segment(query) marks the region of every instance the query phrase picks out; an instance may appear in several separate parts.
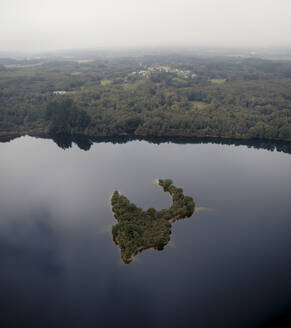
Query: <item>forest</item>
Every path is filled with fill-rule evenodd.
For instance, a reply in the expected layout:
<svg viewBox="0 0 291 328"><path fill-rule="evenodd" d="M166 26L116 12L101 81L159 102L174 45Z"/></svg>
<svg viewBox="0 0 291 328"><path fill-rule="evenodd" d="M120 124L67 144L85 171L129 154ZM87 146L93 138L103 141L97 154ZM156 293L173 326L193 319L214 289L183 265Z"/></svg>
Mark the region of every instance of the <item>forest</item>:
<svg viewBox="0 0 291 328"><path fill-rule="evenodd" d="M171 195L173 202L170 208L157 211L153 208L144 211L129 201L126 197L116 190L112 193L111 202L112 210L118 223L112 227L112 233L114 242L120 247L122 260L127 264L131 262L137 253L149 248L154 248L158 250L163 250L170 240L171 230L171 223L186 217L191 217L195 209L195 203L192 197L184 195L183 190L174 186L172 179L158 179L156 182L167 192Z"/></svg>
<svg viewBox="0 0 291 328"><path fill-rule="evenodd" d="M186 55L149 55L145 56L79 59L73 58L36 59L19 61L6 58L0 59L0 137L29 134L37 136L80 135L95 137L113 137L122 136L145 137L209 137L243 139L262 139L291 141L291 61L236 57L198 57Z"/></svg>

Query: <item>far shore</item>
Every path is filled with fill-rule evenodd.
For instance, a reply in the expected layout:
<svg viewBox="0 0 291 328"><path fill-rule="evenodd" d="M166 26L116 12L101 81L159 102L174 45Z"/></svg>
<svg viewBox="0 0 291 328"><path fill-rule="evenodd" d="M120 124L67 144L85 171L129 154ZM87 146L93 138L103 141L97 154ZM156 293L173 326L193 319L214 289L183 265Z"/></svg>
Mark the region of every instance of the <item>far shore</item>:
<svg viewBox="0 0 291 328"><path fill-rule="evenodd" d="M0 142L10 140L24 136L29 136L38 138L42 138L51 139L61 137L66 137L70 138L80 137L98 141L98 139L107 139L109 140L115 138L144 139L144 140L153 138L160 139L188 139L189 141L194 140L201 139L206 141L211 139L222 140L230 140L256 142L278 142L291 143L291 140L287 139L281 139L277 138L269 139L255 139L247 136L241 137L222 135L217 136L213 135L185 134L176 134L150 135L134 134L104 135L88 134L84 133L76 134L63 134L53 135L39 129L35 130L19 131L14 132L4 131L0 132Z"/></svg>

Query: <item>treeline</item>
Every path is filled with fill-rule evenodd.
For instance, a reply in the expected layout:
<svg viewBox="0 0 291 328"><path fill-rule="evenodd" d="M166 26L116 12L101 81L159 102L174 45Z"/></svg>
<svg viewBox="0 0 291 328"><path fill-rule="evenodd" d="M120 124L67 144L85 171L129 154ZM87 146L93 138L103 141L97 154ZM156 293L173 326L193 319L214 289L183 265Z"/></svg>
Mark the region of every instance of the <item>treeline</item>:
<svg viewBox="0 0 291 328"><path fill-rule="evenodd" d="M74 61L45 62L40 66L25 68L11 68L2 65L0 73L0 135L29 133L40 134L85 134L96 137L125 136L180 136L271 139L291 140L291 62L277 62L258 59L218 58L207 59L183 56L148 56L140 58L132 58L97 60L81 63ZM171 71L154 71L150 74L139 73L158 66L169 67ZM176 74L173 69L190 72L189 78ZM55 95L54 91L66 91L65 95Z"/></svg>

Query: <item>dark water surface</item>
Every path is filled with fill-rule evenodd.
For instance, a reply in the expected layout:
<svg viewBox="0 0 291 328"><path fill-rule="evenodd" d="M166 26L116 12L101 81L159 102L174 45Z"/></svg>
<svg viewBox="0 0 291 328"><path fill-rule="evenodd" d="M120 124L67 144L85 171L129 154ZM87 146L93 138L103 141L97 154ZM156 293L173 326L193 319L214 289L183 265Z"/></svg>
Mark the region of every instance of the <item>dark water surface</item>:
<svg viewBox="0 0 291 328"><path fill-rule="evenodd" d="M0 143L0 327L214 327L257 327L289 309L291 302L291 155L283 152L215 144L182 144L168 143L154 144L144 141L133 141L123 144L103 142L91 144L87 152L74 145L68 150L59 149L52 140L23 137L7 143ZM171 243L161 252L151 249L138 254L135 260L127 265L121 261L119 249L112 240L110 225L115 223L109 203L112 191L117 188L132 202L145 209L152 207L159 209L166 208L171 204L170 196L152 182L156 178L171 178L176 186L183 188L185 194L194 197L197 209L192 217L173 224Z"/></svg>

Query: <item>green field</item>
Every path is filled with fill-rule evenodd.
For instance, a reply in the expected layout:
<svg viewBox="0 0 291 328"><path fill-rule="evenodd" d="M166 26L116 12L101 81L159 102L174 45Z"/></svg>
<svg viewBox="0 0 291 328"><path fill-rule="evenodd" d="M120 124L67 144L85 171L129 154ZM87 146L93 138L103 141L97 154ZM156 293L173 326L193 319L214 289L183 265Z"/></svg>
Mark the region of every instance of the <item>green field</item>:
<svg viewBox="0 0 291 328"><path fill-rule="evenodd" d="M216 79L212 79L208 80L212 83L217 84L222 84L226 82L226 79L220 79L214 78Z"/></svg>
<svg viewBox="0 0 291 328"><path fill-rule="evenodd" d="M102 86L107 86L111 84L112 82L112 81L108 79L103 79L105 80L101 80L101 82L100 82Z"/></svg>

